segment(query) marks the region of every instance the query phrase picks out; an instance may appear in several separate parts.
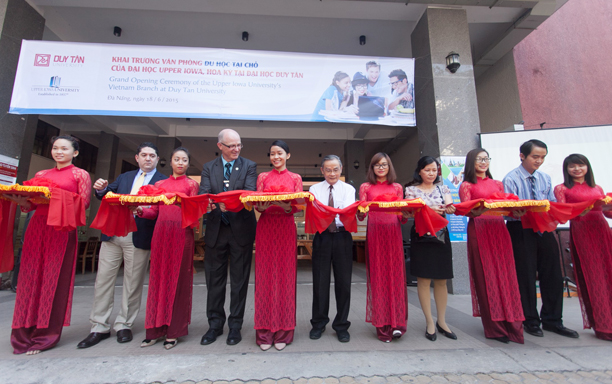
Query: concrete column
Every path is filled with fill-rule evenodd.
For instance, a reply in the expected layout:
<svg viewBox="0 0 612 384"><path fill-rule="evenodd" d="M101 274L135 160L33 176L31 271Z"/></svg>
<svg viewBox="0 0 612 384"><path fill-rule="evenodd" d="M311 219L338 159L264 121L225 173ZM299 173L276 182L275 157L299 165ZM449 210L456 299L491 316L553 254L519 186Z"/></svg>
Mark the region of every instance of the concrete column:
<svg viewBox="0 0 612 384"><path fill-rule="evenodd" d="M2 132L2 140L0 140L0 154L19 159L17 183L27 179L38 119L38 115L11 115L7 113L9 109L22 39L33 40L38 40L42 39L45 21L43 17L24 0L0 0L0 132Z"/></svg>
<svg viewBox="0 0 612 384"><path fill-rule="evenodd" d="M476 147L478 142L477 135L480 131L479 119L467 17L464 9L428 8L417 24L411 36L412 52L415 59L415 97L419 148L422 155L441 156L464 156L470 150ZM453 255L454 279L449 282L450 292L458 294L469 294L469 276L466 243L453 243ZM453 75L446 67L446 57L451 51L458 52L460 56L461 66Z"/></svg>
<svg viewBox="0 0 612 384"><path fill-rule="evenodd" d="M171 161L171 154L173 150L181 145L181 141L174 137L157 137L157 143L160 159L157 170L168 177L172 174ZM164 166L162 166L162 161L166 162Z"/></svg>
<svg viewBox="0 0 612 384"><path fill-rule="evenodd" d="M95 183L96 180L100 178L113 182L116 178L116 166L118 154L119 137L115 135L104 132L101 131L98 149L98 153L96 163L96 171L92 183ZM100 200L92 196L87 226L87 237L100 237L100 230L89 228L89 226L94 219L98 211L100 204Z"/></svg>
<svg viewBox="0 0 612 384"><path fill-rule="evenodd" d="M357 199L360 186L366 180L365 176L369 163L369 159L365 160L364 142L359 140L349 140L345 142L344 148L343 169L346 183L351 184L356 189ZM356 160L360 164L356 170L355 166Z"/></svg>

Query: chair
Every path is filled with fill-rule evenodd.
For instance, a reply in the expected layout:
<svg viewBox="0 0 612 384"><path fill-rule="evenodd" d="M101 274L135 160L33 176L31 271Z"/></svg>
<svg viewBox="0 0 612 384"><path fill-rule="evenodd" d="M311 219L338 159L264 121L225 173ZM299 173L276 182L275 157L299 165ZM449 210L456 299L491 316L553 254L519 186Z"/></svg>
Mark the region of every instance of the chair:
<svg viewBox="0 0 612 384"><path fill-rule="evenodd" d="M87 241L83 250L83 252L80 256L80 260L82 264L82 274L84 274L86 266L87 259L91 259L92 273L95 272L97 252L98 250L99 241L97 237L90 237Z"/></svg>
<svg viewBox="0 0 612 384"><path fill-rule="evenodd" d="M205 242L202 240L196 240L195 242L194 257L193 256L194 261L203 261L205 257Z"/></svg>

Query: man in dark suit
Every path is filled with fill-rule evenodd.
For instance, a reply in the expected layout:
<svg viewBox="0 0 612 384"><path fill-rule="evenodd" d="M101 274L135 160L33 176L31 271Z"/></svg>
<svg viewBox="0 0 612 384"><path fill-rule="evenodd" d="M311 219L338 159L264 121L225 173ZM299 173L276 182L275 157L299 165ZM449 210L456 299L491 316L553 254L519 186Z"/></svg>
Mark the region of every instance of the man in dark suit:
<svg viewBox="0 0 612 384"><path fill-rule="evenodd" d="M240 331L243 323L256 227L255 212L244 209L235 213L226 211L224 204L211 204L211 210L208 214L205 235L205 273L207 285L207 313L209 329L200 341L202 345L212 344L222 333L226 318L224 307L225 301L228 264L229 259L231 292L230 314L227 319L229 328L227 345L235 345L241 341ZM200 194L210 193L215 194L232 190L248 190L255 191L257 179L256 163L239 156L242 146L239 134L232 129L225 129L219 133L217 145L223 156L204 164L201 179Z"/></svg>
<svg viewBox="0 0 612 384"><path fill-rule="evenodd" d="M117 334L117 342L122 343L131 341L133 337L131 329L140 309L143 285L150 254L151 242L155 221L135 217L137 231L122 237L102 235L102 245L100 251L97 277L96 278L93 308L90 316L91 328L91 333L76 346L80 348L87 348L95 345L110 336L110 318L114 302L114 286L120 266L124 263L123 291L121 307L113 327ZM109 191L120 194L136 194L141 186L154 183L167 177L156 171L158 160L158 148L153 144L145 141L139 147L135 157L140 169L122 174L109 186L108 180L98 179L93 186L96 198L101 199Z"/></svg>

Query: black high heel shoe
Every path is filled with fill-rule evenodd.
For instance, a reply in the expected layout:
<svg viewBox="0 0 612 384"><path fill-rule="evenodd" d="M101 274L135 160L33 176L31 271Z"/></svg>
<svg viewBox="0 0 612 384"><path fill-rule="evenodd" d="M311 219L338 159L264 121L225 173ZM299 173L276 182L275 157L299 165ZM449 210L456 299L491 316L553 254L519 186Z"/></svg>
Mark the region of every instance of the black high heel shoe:
<svg viewBox="0 0 612 384"><path fill-rule="evenodd" d="M435 330L433 334L429 334L427 331L427 327L426 329L425 336L428 340L432 341L436 341L437 339L437 332L436 334Z"/></svg>
<svg viewBox="0 0 612 384"><path fill-rule="evenodd" d="M510 341L508 337L504 336L500 337L492 338L492 339L500 342L505 344L509 344Z"/></svg>
<svg viewBox="0 0 612 384"><path fill-rule="evenodd" d="M450 339L457 340L457 336L451 331L449 332L445 331L436 321L436 327L438 331L446 337Z"/></svg>

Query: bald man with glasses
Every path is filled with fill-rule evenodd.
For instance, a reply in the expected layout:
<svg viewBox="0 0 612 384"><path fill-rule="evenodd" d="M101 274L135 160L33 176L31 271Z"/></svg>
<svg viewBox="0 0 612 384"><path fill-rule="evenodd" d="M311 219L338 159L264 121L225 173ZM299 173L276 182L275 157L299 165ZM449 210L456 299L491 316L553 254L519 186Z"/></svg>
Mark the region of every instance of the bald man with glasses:
<svg viewBox="0 0 612 384"><path fill-rule="evenodd" d="M255 239L256 221L254 212L243 209L238 212L226 212L224 204L211 204L211 210L207 216L206 229L204 237L205 245L205 272L207 288L207 314L209 329L202 338L201 345L213 344L217 337L223 334L223 328L227 319L229 330L227 345L237 345L242 339L240 331L242 327L252 259L253 244ZM216 194L227 191L238 190L256 191L257 173L257 163L239 156L243 146L239 134L231 129L224 129L219 133L217 146L221 153L220 157L205 164L201 175L200 194ZM226 293L228 262L230 271L230 314L227 318L224 308Z"/></svg>

